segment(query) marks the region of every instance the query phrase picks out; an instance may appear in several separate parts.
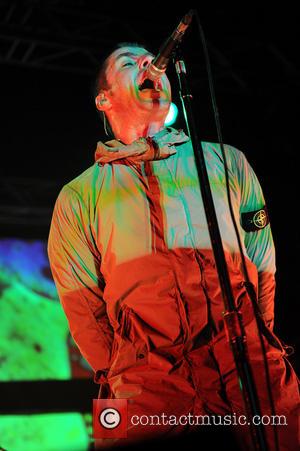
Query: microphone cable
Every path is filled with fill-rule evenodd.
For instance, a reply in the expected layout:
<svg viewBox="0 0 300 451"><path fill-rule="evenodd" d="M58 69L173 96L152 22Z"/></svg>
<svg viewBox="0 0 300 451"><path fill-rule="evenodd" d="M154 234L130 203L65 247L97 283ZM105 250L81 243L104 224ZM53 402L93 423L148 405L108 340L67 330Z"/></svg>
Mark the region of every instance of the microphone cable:
<svg viewBox="0 0 300 451"><path fill-rule="evenodd" d="M225 176L227 197L231 219L233 224L238 244L239 251L241 256L243 275L245 279L248 294L252 303L255 318L262 352L265 372L268 395L271 413L275 418L275 407L272 393L269 366L266 355L266 350L259 324L260 320L258 310L258 303L255 292L249 278L248 270L246 264L245 257L237 224L234 215L231 198L227 161L224 146L221 129L221 125L219 115L216 99L213 81L211 66L205 37L204 33L197 10L194 9L193 12L196 18L198 30L204 53L205 63L208 79L210 96L213 109L215 124L217 132L218 141L220 145L224 168ZM277 435L276 425L273 426L275 446L275 450L279 451L278 434Z"/></svg>

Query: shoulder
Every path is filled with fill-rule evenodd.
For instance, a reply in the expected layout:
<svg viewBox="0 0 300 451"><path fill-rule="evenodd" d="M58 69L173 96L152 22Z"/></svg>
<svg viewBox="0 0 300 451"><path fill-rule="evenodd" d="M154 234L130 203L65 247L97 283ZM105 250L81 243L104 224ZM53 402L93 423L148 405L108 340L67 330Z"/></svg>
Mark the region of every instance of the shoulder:
<svg viewBox="0 0 300 451"><path fill-rule="evenodd" d="M95 163L95 164L87 169L82 173L72 180L65 185L64 188L68 189L77 193L82 196L85 192L91 188L95 179L98 175L101 168L100 168L98 164Z"/></svg>
<svg viewBox="0 0 300 451"><path fill-rule="evenodd" d="M228 169L232 171L235 174L241 170L247 161L245 156L243 152L235 147L228 144L224 144L224 150ZM203 151L208 164L211 163L212 168L216 164L220 165L224 168L224 158L220 143L210 142L202 142Z"/></svg>
<svg viewBox="0 0 300 451"><path fill-rule="evenodd" d="M213 153L217 155L221 160L223 160L223 156L221 147L220 143L211 142L207 142L203 141L202 143L204 151L207 153ZM233 160L237 161L244 157L244 153L240 150L233 146L228 144L224 144L224 147L226 158L228 157Z"/></svg>
<svg viewBox="0 0 300 451"><path fill-rule="evenodd" d="M57 198L57 202L65 204L72 204L80 202L84 204L87 203L94 185L96 179L98 178L99 172L101 169L96 163L75 178L64 185L61 190Z"/></svg>

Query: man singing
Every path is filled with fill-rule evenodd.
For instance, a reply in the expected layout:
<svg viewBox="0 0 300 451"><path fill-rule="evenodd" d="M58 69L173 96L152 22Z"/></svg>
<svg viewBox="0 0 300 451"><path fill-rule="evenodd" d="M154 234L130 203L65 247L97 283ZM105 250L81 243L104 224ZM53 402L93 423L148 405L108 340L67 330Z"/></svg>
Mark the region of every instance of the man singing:
<svg viewBox="0 0 300 451"><path fill-rule="evenodd" d="M96 106L103 116L106 127L112 130L114 138L104 144L99 141L95 155L95 164L62 188L55 206L49 239L49 257L59 296L68 319L71 333L81 352L95 372L95 380L102 385L102 397L128 399L128 443L152 437L165 437L195 429L192 425L134 426L129 420L135 415L243 415L245 410L232 352L225 335L223 315L224 305L210 240L190 139L184 132L164 127L171 100L170 82L165 74L155 83L147 80L147 68L154 56L137 44L121 44L106 59L100 71L97 84ZM285 350L273 332L275 257L271 231L262 191L256 176L243 153L230 146L225 146L233 208L241 239L250 280L257 297L255 307L251 304L242 269L242 261L228 206L223 159L219 144L202 142L204 153L236 307L241 313L246 334L248 351L263 415L271 415L263 356L259 338L259 329L264 341L276 414L285 416L287 425L277 428L280 450L295 450L297 446L297 419L298 399L297 378L285 356ZM239 438L242 449L251 449L251 440L247 426L234 426L233 431ZM265 426L269 448L274 450L274 427Z"/></svg>

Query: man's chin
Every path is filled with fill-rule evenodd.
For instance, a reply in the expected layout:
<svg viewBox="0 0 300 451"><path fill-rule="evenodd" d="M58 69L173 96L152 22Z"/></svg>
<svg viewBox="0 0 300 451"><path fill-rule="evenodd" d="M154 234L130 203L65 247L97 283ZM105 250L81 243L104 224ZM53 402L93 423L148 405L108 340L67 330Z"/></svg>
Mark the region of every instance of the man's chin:
<svg viewBox="0 0 300 451"><path fill-rule="evenodd" d="M157 100L159 99L163 101L169 101L169 96L167 96L165 92L161 91L157 91L152 89L145 89L147 90L140 91L138 95L138 98L140 101Z"/></svg>
<svg viewBox="0 0 300 451"><path fill-rule="evenodd" d="M138 101L139 107L143 109L148 111L155 110L160 110L162 114L167 113L169 110L170 104L170 100L165 97L160 96L154 97L155 96L151 97L147 97L139 98Z"/></svg>

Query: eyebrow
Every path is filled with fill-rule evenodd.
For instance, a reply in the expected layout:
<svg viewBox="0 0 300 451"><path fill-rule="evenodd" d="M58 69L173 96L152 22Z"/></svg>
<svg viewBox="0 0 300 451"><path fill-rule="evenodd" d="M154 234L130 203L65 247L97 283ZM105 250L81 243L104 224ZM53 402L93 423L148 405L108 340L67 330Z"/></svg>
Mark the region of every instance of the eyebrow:
<svg viewBox="0 0 300 451"><path fill-rule="evenodd" d="M140 55L130 52L125 52L120 54L116 57L116 61L123 57L136 57L143 56L141 55ZM147 55L154 56L149 52L146 53L142 55L145 56L149 56Z"/></svg>

